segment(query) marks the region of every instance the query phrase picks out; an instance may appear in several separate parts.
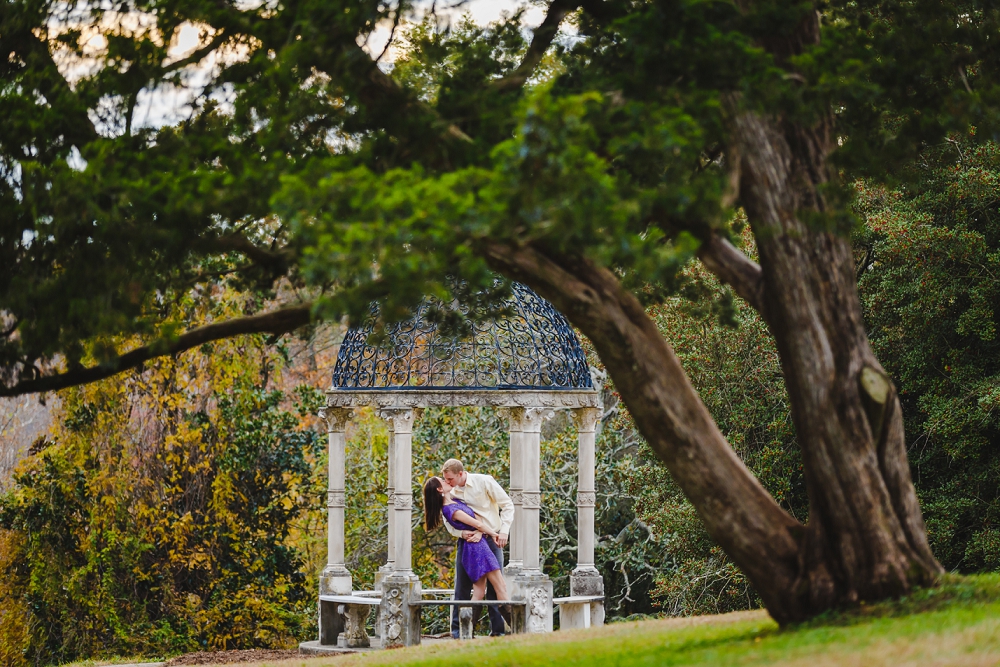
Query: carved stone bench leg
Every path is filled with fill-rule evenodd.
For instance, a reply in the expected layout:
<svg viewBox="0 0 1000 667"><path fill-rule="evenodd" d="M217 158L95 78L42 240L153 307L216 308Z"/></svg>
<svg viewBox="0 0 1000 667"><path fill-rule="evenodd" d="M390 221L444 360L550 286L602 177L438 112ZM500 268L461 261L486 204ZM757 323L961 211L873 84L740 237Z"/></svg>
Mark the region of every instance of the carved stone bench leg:
<svg viewBox="0 0 1000 667"><path fill-rule="evenodd" d="M366 624L370 609L369 605L343 604L341 609L345 619L344 633L345 645L349 648L361 648L370 646L369 637L367 633Z"/></svg>
<svg viewBox="0 0 1000 667"><path fill-rule="evenodd" d="M459 611L460 628L459 639L473 639L473 609L469 607L460 607Z"/></svg>

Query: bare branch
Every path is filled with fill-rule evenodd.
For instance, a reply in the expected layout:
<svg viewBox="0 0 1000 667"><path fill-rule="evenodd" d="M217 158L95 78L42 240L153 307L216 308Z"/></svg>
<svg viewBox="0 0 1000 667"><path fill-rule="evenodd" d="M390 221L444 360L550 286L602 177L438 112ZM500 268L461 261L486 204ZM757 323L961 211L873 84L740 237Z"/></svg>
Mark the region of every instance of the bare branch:
<svg viewBox="0 0 1000 667"><path fill-rule="evenodd" d="M535 29L531 43L523 59L513 73L493 83L493 88L502 91L523 86L541 61L554 39L562 22L566 16L580 7L580 0L553 0L542 23Z"/></svg>
<svg viewBox="0 0 1000 667"><path fill-rule="evenodd" d="M398 5L393 17L393 22L390 34L382 51L375 60L376 63L381 62L383 58L388 52L394 42L395 36L402 19L402 4L401 1Z"/></svg>
<svg viewBox="0 0 1000 667"><path fill-rule="evenodd" d="M697 253L704 265L723 282L731 286L737 294L749 303L754 309L763 314L764 303L763 296L764 285L761 268L727 240L713 232L702 244Z"/></svg>
<svg viewBox="0 0 1000 667"><path fill-rule="evenodd" d="M239 335L262 333L268 333L276 336L288 333L311 322L311 304L306 303L256 315L211 324L193 329L172 340L160 339L148 345L137 348L110 361L93 367L76 369L57 374L19 382L9 387L0 387L0 396L12 396L58 390L105 379L123 371L138 367L147 361L158 357L176 354L212 341Z"/></svg>

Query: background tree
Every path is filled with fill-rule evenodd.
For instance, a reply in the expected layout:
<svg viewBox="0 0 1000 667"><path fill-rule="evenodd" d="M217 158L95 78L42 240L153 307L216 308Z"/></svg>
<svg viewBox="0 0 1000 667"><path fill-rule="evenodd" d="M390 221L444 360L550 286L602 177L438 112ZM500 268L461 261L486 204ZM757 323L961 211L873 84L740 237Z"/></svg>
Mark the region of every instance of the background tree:
<svg viewBox="0 0 1000 667"><path fill-rule="evenodd" d="M932 152L915 169L913 185L895 189L861 186L858 207L867 224L856 233L859 283L873 346L901 387L902 405L909 429L908 445L918 493L927 516L930 542L945 568L966 572L1000 568L1000 519L996 481L1000 476L997 442L1000 437L998 320L1000 251L1000 199L997 186L1000 175L1000 153L995 143L976 146L957 139Z"/></svg>
<svg viewBox="0 0 1000 667"><path fill-rule="evenodd" d="M57 424L48 438L39 440L15 474L10 490L0 497L0 620L0 654L9 657L5 664L58 664L92 656L159 655L198 650L278 645L314 632L315 598L309 591L302 550L295 546L298 523L319 497L317 468L324 441L319 432L300 426L300 418L284 408L284 395L271 384L281 369L281 356L257 335L216 343L217 348L158 360L143 372L62 392ZM198 321L209 308L217 316L240 300L218 293L187 305L182 321Z"/></svg>
<svg viewBox="0 0 1000 667"><path fill-rule="evenodd" d="M199 1L95 5L26 0L5 5L0 16L1 110L12 120L1 130L4 271L0 285L6 332L0 355L7 394L49 390L98 379L161 355L241 332L285 333L318 317L358 316L377 299L387 320L404 317L425 293L448 296L452 276L463 278L460 300L493 285L493 271L525 282L556 305L592 341L643 436L695 508L711 536L753 583L772 615L784 624L832 607L902 593L933 581L942 569L931 553L909 471L898 395L867 342L856 285L847 184L856 176L887 179L951 132L975 125L988 137L996 126L996 9L961 2L789 3L668 0L645 2L553 0L529 42L507 21L493 27L417 34L396 78L357 46L380 20L399 25L411 6L310 0L257 6ZM759 313L775 340L802 458L810 514L806 525L782 509L734 453L639 298L656 301L677 287L677 270L694 255ZM185 334L166 308L172 298L218 274L239 276L248 289L281 291L286 307L215 322ZM154 92L170 89L190 95L183 120L157 129L136 121ZM745 209L760 263L740 251L732 224L735 205ZM154 340L126 353L108 339L129 332ZM201 33L198 46L182 54L171 46L189 25ZM563 21L574 21L578 35L561 47L552 45Z"/></svg>

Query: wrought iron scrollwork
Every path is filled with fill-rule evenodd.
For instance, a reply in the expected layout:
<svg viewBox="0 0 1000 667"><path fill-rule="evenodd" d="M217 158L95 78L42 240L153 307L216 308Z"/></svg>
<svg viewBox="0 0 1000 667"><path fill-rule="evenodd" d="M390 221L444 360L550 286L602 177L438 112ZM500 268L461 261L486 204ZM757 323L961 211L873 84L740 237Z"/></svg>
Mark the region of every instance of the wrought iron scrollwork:
<svg viewBox="0 0 1000 667"><path fill-rule="evenodd" d="M434 305L426 301L418 307L415 318L388 327L385 342L377 345L368 343L376 322L376 310L363 325L349 330L341 346L333 375L333 389L589 389L593 386L583 350L571 326L553 306L521 283L512 283L512 293L503 311L508 315L473 318L469 335L458 337L444 333L427 317Z"/></svg>

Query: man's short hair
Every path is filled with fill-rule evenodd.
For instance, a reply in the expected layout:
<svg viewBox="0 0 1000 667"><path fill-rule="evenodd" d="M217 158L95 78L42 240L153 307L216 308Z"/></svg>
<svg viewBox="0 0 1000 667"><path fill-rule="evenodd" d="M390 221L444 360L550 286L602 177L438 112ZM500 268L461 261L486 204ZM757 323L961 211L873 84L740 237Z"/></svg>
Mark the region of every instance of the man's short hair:
<svg viewBox="0 0 1000 667"><path fill-rule="evenodd" d="M464 470L464 465L460 460L452 458L447 460L442 467L442 473L448 472L454 474L461 474Z"/></svg>

